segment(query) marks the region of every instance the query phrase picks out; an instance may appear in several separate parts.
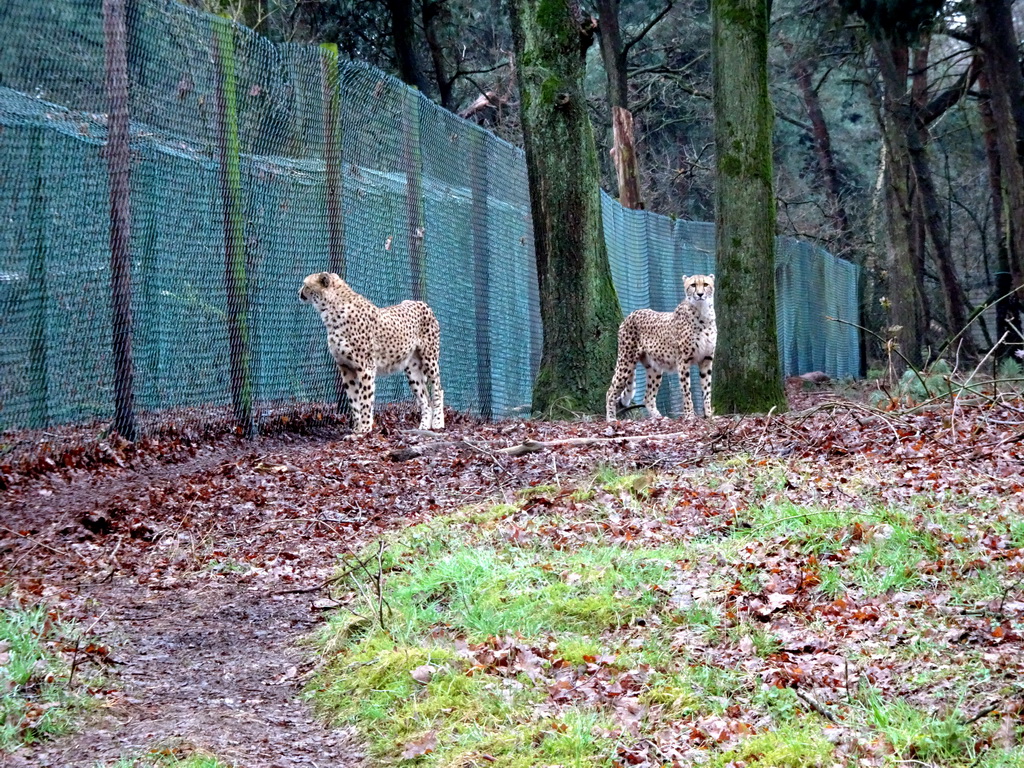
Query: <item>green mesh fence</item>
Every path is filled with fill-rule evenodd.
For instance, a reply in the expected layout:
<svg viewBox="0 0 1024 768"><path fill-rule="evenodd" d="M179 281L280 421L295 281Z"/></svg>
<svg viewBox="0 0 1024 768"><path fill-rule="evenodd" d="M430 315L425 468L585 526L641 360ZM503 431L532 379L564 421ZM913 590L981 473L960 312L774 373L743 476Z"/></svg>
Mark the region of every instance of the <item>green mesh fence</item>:
<svg viewBox="0 0 1024 768"><path fill-rule="evenodd" d="M318 314L296 298L304 275L330 268L380 306L419 296L432 305L442 327L442 374L448 406L497 417L527 408L542 345L526 170L523 152L436 106L388 75L318 47L271 43L228 21L169 2L129 0L124 18L130 147L130 277L132 325L116 328L112 308L111 172L108 126L114 125L105 73L112 31L100 0L60 0L47 4L0 0L0 187L0 431L113 418L116 390L114 350L130 339L134 409L144 428L181 413L201 421L226 408L255 425L296 404L337 400L335 377ZM826 315L857 321L857 268L803 243L782 241L778 261L780 352L787 374L818 368L834 376L857 375L859 364L856 330L823 320ZM669 310L680 298L679 274L711 270L713 226L627 210L604 197L605 230L614 277L624 312L646 306ZM409 397L403 378L390 376L377 387L381 403Z"/></svg>

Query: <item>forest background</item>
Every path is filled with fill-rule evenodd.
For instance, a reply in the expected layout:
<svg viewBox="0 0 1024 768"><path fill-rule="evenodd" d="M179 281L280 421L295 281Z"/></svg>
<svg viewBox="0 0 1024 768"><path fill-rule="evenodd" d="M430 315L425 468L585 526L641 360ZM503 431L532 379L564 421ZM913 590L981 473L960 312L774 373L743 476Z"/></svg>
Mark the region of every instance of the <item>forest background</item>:
<svg viewBox="0 0 1024 768"><path fill-rule="evenodd" d="M875 361L887 360L886 340L895 339L908 362L918 367L945 350L971 357L997 346L996 358L1011 355L1020 341L1019 305L1006 296L1021 285L1024 215L1020 157L1024 104L1018 35L1020 8L1005 0L862 4L852 0L782 0L772 4L769 47L770 87L775 113L775 180L779 233L805 238L865 268L864 321L874 334L868 352ZM708 0L598 0L580 5L598 27L587 55L586 95L599 146L604 188L626 205L693 220L714 219L714 172L710 8ZM342 55L368 61L413 85L445 107L522 146L508 14L494 2L471 0L245 0L226 3L192 0L198 7L230 15L272 39L335 44ZM635 170L619 148L630 132L635 149Z"/></svg>

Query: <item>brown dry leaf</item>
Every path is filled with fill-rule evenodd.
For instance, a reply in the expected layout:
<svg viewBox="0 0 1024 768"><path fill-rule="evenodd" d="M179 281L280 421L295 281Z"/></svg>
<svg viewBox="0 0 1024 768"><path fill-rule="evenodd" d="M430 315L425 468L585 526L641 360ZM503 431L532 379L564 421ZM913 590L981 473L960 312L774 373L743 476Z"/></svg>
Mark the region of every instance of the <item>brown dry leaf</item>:
<svg viewBox="0 0 1024 768"><path fill-rule="evenodd" d="M411 760L429 753L433 752L437 744L437 735L436 731L431 730L419 738L409 742L405 746L401 755L401 759L406 760Z"/></svg>
<svg viewBox="0 0 1024 768"><path fill-rule="evenodd" d="M411 675L414 680L420 684L425 685L429 683L433 676L435 671L435 667L429 664L424 664L412 670Z"/></svg>

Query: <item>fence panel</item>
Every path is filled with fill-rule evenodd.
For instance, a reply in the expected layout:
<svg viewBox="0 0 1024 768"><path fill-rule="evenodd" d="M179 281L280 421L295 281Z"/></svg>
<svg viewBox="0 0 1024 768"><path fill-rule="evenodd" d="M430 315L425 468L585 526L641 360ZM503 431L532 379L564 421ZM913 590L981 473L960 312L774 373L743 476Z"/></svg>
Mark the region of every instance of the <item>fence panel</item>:
<svg viewBox="0 0 1024 768"><path fill-rule="evenodd" d="M523 152L435 105L399 81L363 63L339 61L335 52L320 47L272 43L237 25L169 1L135 0L127 17L131 159L131 275L136 407L144 430L168 419L206 421L231 415L233 374L249 383L257 425L283 409L337 400L335 376L317 313L296 299L302 277L317 270L337 271L377 305L393 304L423 291L442 323L442 377L449 406L496 417L528 411L542 346L528 182ZM5 45L0 53L0 269L0 431L112 418L113 410L108 197L102 13L100 0L64 0L38 4L0 0ZM857 375L860 363L856 328L824 321L826 315L857 322L859 269L803 242L780 240L777 267L780 355L786 375L819 368L834 376ZM667 312L681 299L680 275L713 272L714 226L625 209L603 194L604 231L612 274L624 314L646 306ZM409 397L405 381L393 376L377 389L381 402ZM665 387L665 412L678 412L678 387ZM232 364L232 328L244 365ZM244 295L229 301L229 286L241 286Z"/></svg>

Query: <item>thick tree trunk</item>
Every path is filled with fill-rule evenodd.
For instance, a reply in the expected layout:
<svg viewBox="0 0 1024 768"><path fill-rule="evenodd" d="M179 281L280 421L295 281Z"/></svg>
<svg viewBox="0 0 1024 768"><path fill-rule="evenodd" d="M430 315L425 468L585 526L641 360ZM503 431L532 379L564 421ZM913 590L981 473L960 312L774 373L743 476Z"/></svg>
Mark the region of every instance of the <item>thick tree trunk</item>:
<svg viewBox="0 0 1024 768"><path fill-rule="evenodd" d="M1010 282L1007 290L1016 290L1005 310L1018 321L1024 299L1024 76L1021 71L1010 0L979 0L977 18L983 58L983 67L986 74L999 158L1006 227L1010 235L1007 239ZM1024 339L1014 338L1014 342L1021 343Z"/></svg>
<svg viewBox="0 0 1024 768"><path fill-rule="evenodd" d="M450 111L454 111L455 107L453 95L454 80L448 76L444 55L444 45L438 32L438 27L446 15L445 8L447 0L423 0L422 7L422 21L424 29L424 35L430 55L441 106Z"/></svg>
<svg viewBox="0 0 1024 768"><path fill-rule="evenodd" d="M544 344L541 365L534 389L534 411L550 413L603 412L605 393L614 369L617 327L622 318L608 264L602 229L597 152L583 91L584 53L594 30L575 5L559 0L510 0L511 16L531 198Z"/></svg>
<svg viewBox="0 0 1024 768"><path fill-rule="evenodd" d="M930 48L930 36L925 34L915 52L912 81L911 102L913 106L912 123L908 128L908 145L919 197L921 218L933 246L932 256L936 264L944 304L947 334L951 337L961 332L966 327L968 299L957 272L929 162L927 147L930 137L928 128L919 118L927 112L929 93L927 74ZM971 333L964 333L960 342L963 352L970 357L976 352Z"/></svg>
<svg viewBox="0 0 1024 768"><path fill-rule="evenodd" d="M477 377L477 403L481 416L489 421L493 416L492 360L490 334L491 301L490 244L488 221L488 197L489 193L488 164L488 146L491 135L482 130L471 130L470 135L470 153L471 225L474 271L475 317Z"/></svg>
<svg viewBox="0 0 1024 768"><path fill-rule="evenodd" d="M395 51L395 61L401 80L425 93L427 92L427 84L419 67L415 54L415 34L414 19L411 0L385 0L391 16L391 26L392 40Z"/></svg>
<svg viewBox="0 0 1024 768"><path fill-rule="evenodd" d="M1013 288L1010 270L1010 234L1006 226L1004 211L1003 179L996 125L990 98L983 98L978 101L982 121L984 142L989 175L990 195L996 241L996 259L994 267L994 290L996 318L996 338L1009 340L1015 337L1016 315L1013 298L1009 295ZM991 93L987 72L983 69L979 78L980 89L985 93ZM996 348L995 357L1000 358L1012 353L1013 348L1004 342Z"/></svg>
<svg viewBox="0 0 1024 768"><path fill-rule="evenodd" d="M423 197L423 159L420 130L420 114L422 94L411 90L406 92L403 116L403 163L406 169L406 205L408 236L407 241L411 283L410 288L413 299L423 301L427 299L425 232L425 209Z"/></svg>
<svg viewBox="0 0 1024 768"><path fill-rule="evenodd" d="M600 50L606 75L607 98L610 107L628 108L628 90L627 59L622 38L619 20L620 0L597 0L598 24Z"/></svg>
<svg viewBox="0 0 1024 768"><path fill-rule="evenodd" d="M644 208L639 191L639 174L634 142L633 117L628 104L627 52L622 39L619 18L620 0L597 0L599 38L602 60L606 73L607 83L606 87L613 128L613 146L612 153L616 172L620 203L627 208L636 209Z"/></svg>
<svg viewBox="0 0 1024 768"><path fill-rule="evenodd" d="M906 47L875 39L873 46L882 76L883 90L879 114L886 154L885 177L889 260L888 273L888 288L890 335L895 339L900 354L892 355L892 363L898 375L907 367L904 358L915 367L923 365L923 345L927 322L923 285L923 261L919 206L915 199L916 186L911 163L908 136L915 125L906 84L910 53Z"/></svg>
<svg viewBox="0 0 1024 768"><path fill-rule="evenodd" d="M217 71L215 98L218 139L219 168L223 216L225 259L225 285L227 297L227 326L229 345L229 360L233 408L238 430L247 437L254 437L256 432L253 416L253 381L244 226L244 192L242 187L234 32L230 24L223 19L214 19L214 61Z"/></svg>
<svg viewBox="0 0 1024 768"><path fill-rule="evenodd" d="M921 213L933 246L933 256L938 270L939 280L942 291L948 332L950 336L959 333L967 325L967 297L959 278L946 232L946 228L927 156L927 151L919 131L913 129L909 141L909 151L920 197ZM962 337L964 354L973 355L976 350L970 335L966 333Z"/></svg>
<svg viewBox="0 0 1024 768"><path fill-rule="evenodd" d="M767 59L769 10L767 0L712 0L712 42L717 183L716 194L717 285L716 310L719 330L713 396L716 411L726 413L752 413L786 409L777 344L774 266L775 244L775 203L773 187L772 144L773 110L768 94Z"/></svg>

